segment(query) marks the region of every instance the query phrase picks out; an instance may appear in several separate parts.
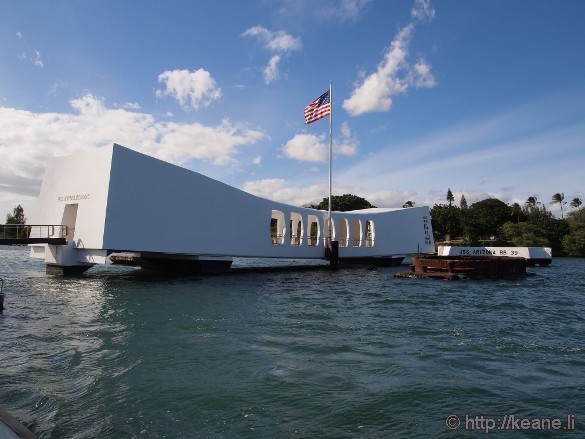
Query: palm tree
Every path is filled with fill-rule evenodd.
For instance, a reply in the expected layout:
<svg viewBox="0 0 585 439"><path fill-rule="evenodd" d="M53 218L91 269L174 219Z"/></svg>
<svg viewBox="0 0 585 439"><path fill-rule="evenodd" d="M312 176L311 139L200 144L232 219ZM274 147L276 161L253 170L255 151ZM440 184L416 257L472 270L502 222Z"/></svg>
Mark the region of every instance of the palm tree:
<svg viewBox="0 0 585 439"><path fill-rule="evenodd" d="M405 202L403 206L401 207L405 208L409 208L414 207L415 203L415 202L408 200L410 201Z"/></svg>
<svg viewBox="0 0 585 439"><path fill-rule="evenodd" d="M560 205L561 209L561 216L562 220L564 218L563 213L563 204L566 204L566 201L564 201L564 193L555 193L552 197L551 204L555 204L557 203Z"/></svg>
<svg viewBox="0 0 585 439"><path fill-rule="evenodd" d="M530 196L525 203L525 207L533 209L536 208L539 203L536 196Z"/></svg>
<svg viewBox="0 0 585 439"><path fill-rule="evenodd" d="M572 199L570 205L573 208L579 208L582 204L582 199L577 197L576 197Z"/></svg>

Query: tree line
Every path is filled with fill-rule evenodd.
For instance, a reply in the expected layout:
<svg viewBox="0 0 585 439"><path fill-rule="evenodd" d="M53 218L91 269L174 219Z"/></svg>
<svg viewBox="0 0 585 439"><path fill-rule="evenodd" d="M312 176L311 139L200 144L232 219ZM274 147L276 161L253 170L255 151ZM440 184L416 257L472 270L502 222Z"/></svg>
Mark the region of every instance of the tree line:
<svg viewBox="0 0 585 439"><path fill-rule="evenodd" d="M446 196L446 203L435 204L430 211L435 242L456 245L482 246L486 245L551 247L554 256L566 256L585 257L585 209L581 209L582 200L576 196L570 202L570 211L565 214L567 202L563 193L556 193L551 198L550 204L559 204L561 208L561 219L556 218L536 196L529 197L523 205L516 203L509 205L496 198L491 198L469 204L463 194L457 207L452 191L449 187ZM375 207L365 199L351 194L345 194L341 196L332 196L332 210L337 211L357 210ZM304 206L323 210L328 210L328 198L324 198L319 204L309 204ZM416 203L410 200L403 204L404 208L414 207Z"/></svg>
<svg viewBox="0 0 585 439"><path fill-rule="evenodd" d="M563 193L556 193L551 198L550 204L559 204L561 208L561 218L556 218L536 196L529 197L523 205L516 203L509 205L496 198L490 198L468 205L463 194L459 206L454 204L454 198L450 188L447 192L446 204L435 204L431 209L431 218L435 241L464 245L502 245L551 247L554 256L568 256L585 257L585 210L581 209L582 200L576 196L570 202L570 211L565 214L566 201Z"/></svg>
<svg viewBox="0 0 585 439"><path fill-rule="evenodd" d="M14 208L12 213L7 213L5 225L22 225L26 224L26 219L23 208L20 204ZM0 225L0 238L19 238L26 237L27 231L25 228L18 230L18 237L16 229L12 228L6 228Z"/></svg>

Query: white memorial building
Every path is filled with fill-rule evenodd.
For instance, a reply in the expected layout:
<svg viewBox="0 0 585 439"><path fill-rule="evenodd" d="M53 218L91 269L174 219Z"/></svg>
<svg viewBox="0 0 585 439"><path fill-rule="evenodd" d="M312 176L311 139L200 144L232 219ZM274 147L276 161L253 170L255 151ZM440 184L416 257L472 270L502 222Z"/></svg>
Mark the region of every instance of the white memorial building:
<svg viewBox="0 0 585 439"><path fill-rule="evenodd" d="M329 231L328 212L284 204L255 196L197 173L114 144L94 151L52 159L47 166L38 202L38 211L29 223L64 226L32 229L41 238L65 238L61 244L31 244L31 256L45 260L48 273L72 274L81 273L95 264L106 264L112 253L131 252L142 266L174 271L201 272L217 272L228 270L234 257L314 259L324 259L331 240L337 242L340 263L351 262L390 264L401 260L407 254L434 252L434 245L428 207L397 209L376 208L349 212L331 212L332 226Z"/></svg>

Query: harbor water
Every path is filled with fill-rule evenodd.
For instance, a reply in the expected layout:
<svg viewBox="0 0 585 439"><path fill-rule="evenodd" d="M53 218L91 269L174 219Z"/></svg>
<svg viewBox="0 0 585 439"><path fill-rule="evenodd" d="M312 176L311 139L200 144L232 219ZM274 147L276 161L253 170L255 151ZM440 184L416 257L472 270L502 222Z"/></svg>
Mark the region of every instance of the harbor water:
<svg viewBox="0 0 585 439"><path fill-rule="evenodd" d="M519 281L447 281L393 278L395 272L408 270L408 265L392 268L247 272L207 277L176 277L159 275L128 267L95 267L82 276L69 278L46 276L42 262L29 259L27 247L0 247L0 277L4 279L5 310L0 316L0 405L41 438L224 438L325 437L330 438L451 437L584 437L585 425L585 260L556 258L550 267L529 268L530 277ZM251 262L235 260L241 266Z"/></svg>

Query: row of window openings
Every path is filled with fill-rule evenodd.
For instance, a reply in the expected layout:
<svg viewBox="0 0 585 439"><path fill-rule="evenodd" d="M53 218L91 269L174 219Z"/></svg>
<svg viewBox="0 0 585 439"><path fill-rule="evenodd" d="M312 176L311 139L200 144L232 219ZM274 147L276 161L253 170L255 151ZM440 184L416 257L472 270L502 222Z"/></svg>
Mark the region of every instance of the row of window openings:
<svg viewBox="0 0 585 439"><path fill-rule="evenodd" d="M306 237L302 215L292 212L288 224L288 230L285 220L285 214L281 211L273 210L270 225L270 232L271 240L273 245L285 245L287 235L291 246L303 246L305 237L307 246L317 246L322 241L325 246L330 239L339 241L339 247L360 247L364 245L368 247L374 247L375 230L373 221L367 219L363 225L361 219L352 219L351 223L346 217L331 221L332 225L331 233L329 233L329 221L324 221L324 230L322 229L320 219L315 215L307 215L307 222L308 225ZM336 222L338 226L338 234L336 234Z"/></svg>

